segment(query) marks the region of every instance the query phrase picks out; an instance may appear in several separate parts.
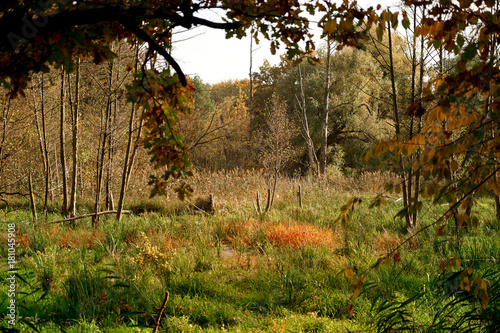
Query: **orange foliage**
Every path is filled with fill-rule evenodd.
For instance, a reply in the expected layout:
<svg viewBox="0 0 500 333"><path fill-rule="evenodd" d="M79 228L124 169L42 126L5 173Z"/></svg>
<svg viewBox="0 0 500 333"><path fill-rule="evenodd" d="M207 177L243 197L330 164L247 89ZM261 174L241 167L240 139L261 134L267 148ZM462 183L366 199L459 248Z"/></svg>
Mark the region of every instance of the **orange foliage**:
<svg viewBox="0 0 500 333"><path fill-rule="evenodd" d="M97 231L83 230L68 230L68 232L58 235L52 235L53 240L56 241L61 248L78 248L85 247L89 250L104 240L104 235Z"/></svg>
<svg viewBox="0 0 500 333"><path fill-rule="evenodd" d="M308 245L317 245L331 248L335 246L337 238L335 234L330 230L320 229L311 225L304 224L300 225L289 225L282 223L271 227L267 230L266 235L270 242L278 246L283 246L302 247Z"/></svg>
<svg viewBox="0 0 500 333"><path fill-rule="evenodd" d="M41 227L40 228L39 232L41 232L49 239L51 244L57 244L62 248L78 248L84 246L88 249L92 248L104 240L105 236L98 231L66 229L58 225L50 225ZM19 229L16 233L16 243L23 247L27 247L31 246L33 241L27 233L20 234ZM7 240L0 236L0 242L7 243Z"/></svg>
<svg viewBox="0 0 500 333"><path fill-rule="evenodd" d="M375 241L375 247L378 254L383 255L387 253L389 251L391 251L397 247L402 240L402 239L394 235L390 235L386 231L384 232L376 235L375 238L374 243Z"/></svg>

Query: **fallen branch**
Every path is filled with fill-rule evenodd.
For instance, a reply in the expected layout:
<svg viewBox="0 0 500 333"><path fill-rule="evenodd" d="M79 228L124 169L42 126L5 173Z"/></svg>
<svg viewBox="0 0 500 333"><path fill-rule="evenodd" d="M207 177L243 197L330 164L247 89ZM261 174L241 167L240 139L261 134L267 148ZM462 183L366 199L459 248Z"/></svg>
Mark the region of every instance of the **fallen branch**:
<svg viewBox="0 0 500 333"><path fill-rule="evenodd" d="M116 214L117 212L117 210L112 210L110 211L104 211L96 213L92 213L74 217L64 219L50 222L50 224L61 223L75 220L87 217L109 214ZM129 211L122 211L122 214L130 214L133 212Z"/></svg>
<svg viewBox="0 0 500 333"><path fill-rule="evenodd" d="M156 333L158 328L160 324L161 318L165 309L166 304L169 298L169 292L167 291L165 291L165 296L161 306L159 309L155 323L152 333Z"/></svg>

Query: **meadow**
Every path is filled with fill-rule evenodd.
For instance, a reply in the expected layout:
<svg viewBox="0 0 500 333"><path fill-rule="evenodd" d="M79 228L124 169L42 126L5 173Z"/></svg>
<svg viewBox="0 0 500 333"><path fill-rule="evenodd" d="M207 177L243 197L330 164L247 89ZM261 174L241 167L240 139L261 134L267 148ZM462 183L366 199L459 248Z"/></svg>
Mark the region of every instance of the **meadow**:
<svg viewBox="0 0 500 333"><path fill-rule="evenodd" d="M73 223L50 223L63 218L58 214L60 203L52 202L46 219L39 210L39 222L34 224L28 201L14 200L0 204L0 219L3 229L0 235L0 252L5 259L8 252L7 225L16 224L16 329L22 332L151 332L157 321L159 308L168 296L157 332L270 332L475 331L494 332L499 329L500 315L499 267L500 249L500 224L495 217L493 199L479 197L472 213L480 219L478 228L458 227L450 220L440 236L436 235L437 227L432 226L412 238L401 247L397 255L374 268L376 261L411 236L403 220L394 217L403 206L398 197L386 197L387 205L380 209L368 207L390 175L368 172L352 179L331 171L324 180L279 179L274 204L268 213L259 215L254 207L258 190L264 203L269 181L258 171L235 171L231 172L195 175L191 181L196 190L194 197L186 201L178 201L174 196L149 199L147 193L137 192L124 206L132 212L118 223L113 215L102 216L98 226L92 229L90 217ZM447 209L440 203L426 202L419 216L419 228L432 223ZM7 313L9 284L7 260L2 260L0 283L0 313ZM344 226L337 219L340 207L354 196L361 199L350 222ZM209 194L213 194L215 211L210 214L194 209ZM91 201L79 200L78 214L91 213L94 206ZM7 332L9 317L1 316L0 324ZM296 195L300 184L302 208Z"/></svg>

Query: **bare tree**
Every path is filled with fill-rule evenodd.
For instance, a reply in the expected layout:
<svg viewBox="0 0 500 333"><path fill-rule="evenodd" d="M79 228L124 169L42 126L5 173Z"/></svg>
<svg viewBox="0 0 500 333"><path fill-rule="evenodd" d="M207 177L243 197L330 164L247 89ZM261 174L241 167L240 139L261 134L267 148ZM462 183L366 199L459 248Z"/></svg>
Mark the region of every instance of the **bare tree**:
<svg viewBox="0 0 500 333"><path fill-rule="evenodd" d="M277 179L288 164L298 155L292 144L292 139L297 135L297 129L288 117L285 103L281 101L277 95L273 95L272 100L269 105L265 117L267 127L267 131L263 134L263 138L260 147L261 152L260 156L260 160L269 177L272 182L272 190L269 208L272 207L276 191Z"/></svg>
<svg viewBox="0 0 500 333"><path fill-rule="evenodd" d="M106 153L106 147L110 130L111 122L111 111L113 102L111 93L113 80L113 72L114 66L113 62L110 62L107 67L107 94L106 103L103 109L101 109L101 116L100 137L96 159L96 181L95 204L94 208L95 214L92 220L94 226L98 224L99 220L99 212L101 207L100 203L104 169L104 165Z"/></svg>
<svg viewBox="0 0 500 333"><path fill-rule="evenodd" d="M67 178L66 164L65 151L65 111L65 81L64 68L61 68L61 75L60 98L60 131L59 135L60 139L60 155L61 167L62 187L63 201L61 214L64 216L68 216L68 201Z"/></svg>
<svg viewBox="0 0 500 333"><path fill-rule="evenodd" d="M325 76L324 99L324 104L322 117L321 134L322 132L321 139L320 157L319 164L319 172L321 176L325 174L327 160L328 138L328 125L329 105L330 71L331 42L330 40L327 40L327 52L326 65Z"/></svg>
<svg viewBox="0 0 500 333"><path fill-rule="evenodd" d="M33 107L34 112L36 129L43 166L43 173L45 185L44 188L44 202L43 211L46 216L47 212L47 208L49 191L50 183L50 172L49 155L47 145L46 120L45 103L45 89L44 74L42 73L39 78L40 82L39 86L40 100L40 108L35 104Z"/></svg>
<svg viewBox="0 0 500 333"><path fill-rule="evenodd" d="M77 62L75 84L75 90L74 99L71 98L71 88L69 91L70 95L69 99L70 103L72 120L72 171L71 186L70 201L68 209L71 216L76 216L76 194L77 186L78 164L78 137L79 117L80 79L80 59L78 59ZM71 81L68 79L69 85Z"/></svg>
<svg viewBox="0 0 500 333"><path fill-rule="evenodd" d="M299 74L300 98L297 95L296 97L299 108L297 111L300 122L302 126L303 131L303 135L305 139L307 148L309 168L308 169L311 174L315 175L318 169L318 160L314 148L314 143L311 137L310 132L308 119L307 114L307 108L305 95L304 91L302 74L301 65L298 66Z"/></svg>
<svg viewBox="0 0 500 333"><path fill-rule="evenodd" d="M120 221L121 219L126 191L128 186L128 180L132 167L134 161L135 153L137 145L134 146L134 150L132 154L132 145L134 129L135 117L135 105L133 102L130 107L130 114L128 126L127 140L127 144L125 152L124 164L122 174L122 178L119 198L117 210L117 220ZM137 73L137 68L139 53L139 43L136 46L133 63L134 63L134 73ZM141 122L142 125L142 119Z"/></svg>

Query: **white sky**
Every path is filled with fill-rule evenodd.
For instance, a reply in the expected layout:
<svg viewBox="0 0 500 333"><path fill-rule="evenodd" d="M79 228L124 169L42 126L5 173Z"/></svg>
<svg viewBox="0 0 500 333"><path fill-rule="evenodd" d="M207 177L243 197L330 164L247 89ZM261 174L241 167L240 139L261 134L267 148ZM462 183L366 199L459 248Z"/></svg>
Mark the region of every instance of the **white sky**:
<svg viewBox="0 0 500 333"><path fill-rule="evenodd" d="M246 36L240 40L236 38L225 40L225 31L203 27L198 27L186 32L179 30L174 33L173 41L174 41L172 54L183 70L186 75L191 76L199 75L203 81L212 84L231 79L241 79L249 77L250 63L250 37ZM266 59L273 65L278 64L280 60L279 55L284 53L284 48L278 49L276 55L271 55L268 41L262 39L258 45L253 42L253 72L257 71ZM376 7L377 3L394 5L398 0L381 0L377 1L361 0L357 2L363 7L370 6ZM321 30L316 27L314 22L309 25L318 37L315 42L317 50L323 45L319 37ZM203 17L217 21L221 21L216 12L212 12L209 16Z"/></svg>

